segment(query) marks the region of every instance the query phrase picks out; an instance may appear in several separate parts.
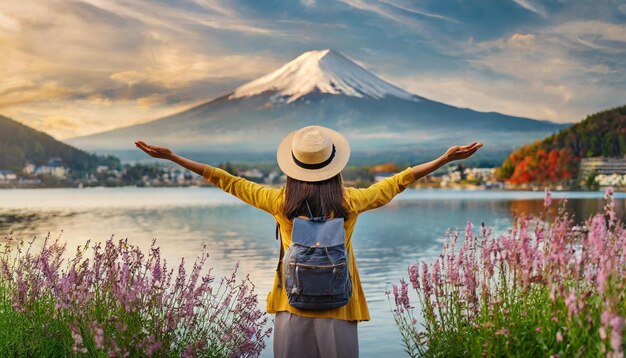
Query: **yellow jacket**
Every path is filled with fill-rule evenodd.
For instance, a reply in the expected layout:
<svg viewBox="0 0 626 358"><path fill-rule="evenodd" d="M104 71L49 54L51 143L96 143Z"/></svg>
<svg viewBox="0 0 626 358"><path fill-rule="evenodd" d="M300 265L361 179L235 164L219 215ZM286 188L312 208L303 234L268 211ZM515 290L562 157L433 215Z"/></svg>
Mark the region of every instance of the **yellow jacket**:
<svg viewBox="0 0 626 358"><path fill-rule="evenodd" d="M353 253L351 238L358 215L364 211L376 208L386 204L395 196L416 180L410 167L403 171L363 189L350 187L345 187L345 192L344 204L349 213L349 217L345 219L344 224L349 261L349 270L352 281L352 295L348 304L337 308L326 310L302 310L289 305L284 287L278 289L278 274L275 272L273 287L266 297L267 304L266 308L268 313L275 313L279 311L287 311L302 316L324 318L335 318L345 320L367 321L371 318L357 268L356 259ZM266 187L257 183L232 175L221 169L206 165L203 172L203 177L209 182L249 204L271 214L280 225L281 237L283 248L285 253L291 243L292 222L283 215L284 197L284 187L278 188Z"/></svg>

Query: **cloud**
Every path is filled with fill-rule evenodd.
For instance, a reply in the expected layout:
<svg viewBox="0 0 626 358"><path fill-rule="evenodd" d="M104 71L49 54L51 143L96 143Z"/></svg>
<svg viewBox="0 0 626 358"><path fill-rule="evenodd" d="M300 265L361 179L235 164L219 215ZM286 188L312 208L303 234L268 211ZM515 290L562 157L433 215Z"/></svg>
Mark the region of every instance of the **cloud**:
<svg viewBox="0 0 626 358"><path fill-rule="evenodd" d="M571 100L571 89L565 86L549 86L539 83L531 83L522 85L505 79L494 80L475 72L461 72L463 73L434 75L420 74L407 75L402 78L394 78L395 82L412 92L425 97L459 107L489 112L493 111L515 116L551 120L557 122L569 122L581 120L581 113L590 113L602 108L588 103L571 103L566 106L561 106L561 102ZM590 94L591 90L586 90L584 94Z"/></svg>
<svg viewBox="0 0 626 358"><path fill-rule="evenodd" d="M394 77L396 81L417 94L453 105L487 111L493 111L539 119L547 119L559 122L570 122L580 120L586 115L603 109L625 104L616 94L623 93L626 82L626 58L613 55L624 51L622 44L626 39L626 29L625 25L596 21L574 21L538 28L531 33L516 33L483 41L466 41L458 46L457 55L465 57L470 66L452 71L440 71L437 76L427 73ZM581 43L580 39L586 39L589 43ZM588 51L593 45L593 52Z"/></svg>
<svg viewBox="0 0 626 358"><path fill-rule="evenodd" d="M339 0L354 8L364 11L370 12L410 28L420 31L425 29L425 24L421 21L405 15L395 10L396 7L391 7L384 3L381 3L377 1L369 2L365 0Z"/></svg>
<svg viewBox="0 0 626 358"><path fill-rule="evenodd" d="M564 40L568 41L572 46L581 45L585 47L610 53L622 53L626 52L626 46L623 45L626 43L626 24L612 23L604 21L592 20L578 20L563 23L551 29L554 34L559 36Z"/></svg>
<svg viewBox="0 0 626 358"><path fill-rule="evenodd" d="M458 23L458 21L452 18L437 14L426 11L422 9L417 8L411 3L406 4L390 1L392 0L379 0L383 3L387 4L403 11L422 16L434 19L442 20L455 23Z"/></svg>
<svg viewBox="0 0 626 358"><path fill-rule="evenodd" d="M152 95L144 97L137 99L137 103L141 109L145 110L164 103L166 102L166 98L164 95L156 94L152 94Z"/></svg>
<svg viewBox="0 0 626 358"><path fill-rule="evenodd" d="M65 135L75 133L77 129L81 124L70 118L62 116L54 115L50 115L41 118L41 122L37 127L42 130L46 132L54 132L58 134Z"/></svg>
<svg viewBox="0 0 626 358"><path fill-rule="evenodd" d="M510 36L466 45L465 50L470 64L477 69L487 70L525 82L547 83L546 87L563 82L592 85L587 74L592 74L599 79L609 79L605 75L612 74L612 80L626 81L626 74L623 70L626 62L623 56L617 56L613 54L623 54L626 50L623 44L626 40L626 25L595 21L571 21L554 26L542 28L533 33L524 34L516 33ZM568 95L563 98L574 98ZM590 48L595 51L589 53Z"/></svg>
<svg viewBox="0 0 626 358"><path fill-rule="evenodd" d="M534 45L535 35L531 34L517 34L517 33L508 38L507 40L507 44L512 47L521 48L529 48L533 46Z"/></svg>
<svg viewBox="0 0 626 358"><path fill-rule="evenodd" d="M18 21L17 21L13 18L6 15L1 12L0 13L0 31L2 31L10 33L14 33L18 31L20 26Z"/></svg>
<svg viewBox="0 0 626 358"><path fill-rule="evenodd" d="M145 24L158 28L168 29L189 35L193 35L192 31L183 24L190 22L210 28L210 29L252 33L257 34L271 34L272 30L240 16L234 8L230 7L229 2L221 1L210 1L196 0L195 3L199 5L202 11L192 11L181 7L169 6L164 3L151 1L141 0L129 2L111 0L107 1L101 0L82 0L92 5L118 15L131 18Z"/></svg>
<svg viewBox="0 0 626 358"><path fill-rule="evenodd" d="M539 15L543 17L547 16L546 10L539 4L534 4L527 0L513 0L515 3L527 10Z"/></svg>
<svg viewBox="0 0 626 358"><path fill-rule="evenodd" d="M129 87L136 83L137 83L145 79L145 75L141 72L133 70L124 71L115 73L108 77L114 80L121 82L129 86Z"/></svg>
<svg viewBox="0 0 626 358"><path fill-rule="evenodd" d="M316 0L302 0L300 1L303 6L307 8L314 8L316 5Z"/></svg>
<svg viewBox="0 0 626 358"><path fill-rule="evenodd" d="M112 100L102 95L102 94L97 93L87 97L86 99L90 104L97 105L110 106L114 103L113 102Z"/></svg>
<svg viewBox="0 0 626 358"><path fill-rule="evenodd" d="M51 81L41 83L25 82L16 86L13 86L1 92L0 93L0 110L5 108L29 103L37 101L50 101L68 98L74 91L55 82Z"/></svg>

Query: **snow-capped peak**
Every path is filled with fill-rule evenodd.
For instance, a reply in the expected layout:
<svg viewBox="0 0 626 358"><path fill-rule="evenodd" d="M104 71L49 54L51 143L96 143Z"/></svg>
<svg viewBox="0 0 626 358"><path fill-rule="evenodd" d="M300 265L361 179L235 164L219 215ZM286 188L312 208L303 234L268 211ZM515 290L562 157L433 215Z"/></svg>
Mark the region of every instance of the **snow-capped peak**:
<svg viewBox="0 0 626 358"><path fill-rule="evenodd" d="M278 96L286 98L287 102L292 102L301 97L315 91L333 94L341 94L358 97L369 97L379 99L388 95L411 100L419 100L417 96L403 90L383 80L334 50L326 49L326 50L306 52L277 70L239 87L229 96L230 99L253 96L269 91L277 92Z"/></svg>

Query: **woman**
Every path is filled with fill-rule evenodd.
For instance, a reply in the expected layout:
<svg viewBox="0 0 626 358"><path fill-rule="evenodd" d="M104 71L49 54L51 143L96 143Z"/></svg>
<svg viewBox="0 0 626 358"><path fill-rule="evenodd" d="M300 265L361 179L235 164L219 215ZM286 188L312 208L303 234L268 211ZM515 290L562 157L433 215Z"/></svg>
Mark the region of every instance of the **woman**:
<svg viewBox="0 0 626 358"><path fill-rule="evenodd" d="M275 313L274 357L358 357L357 322L371 320L353 253L351 238L358 215L363 212L384 205L415 181L451 161L467 158L477 151L483 144L475 142L466 146L455 146L450 148L440 157L430 162L407 168L401 172L363 189L343 187L341 172L349 160L350 148L347 139L336 131L321 126L308 126L287 135L278 146L277 159L280 168L287 177L286 187L270 188L230 174L221 169L180 157L167 148L152 146L140 141L134 142L137 146L151 156L170 160L202 176L208 181L245 202L271 214L278 221L283 251L287 251L290 244L294 217L309 216L309 210L315 216L323 216L344 219L345 244L349 259L348 268L353 289L348 303L340 307L323 310L313 310L299 309L290 305L283 284L279 284L281 267L277 268L272 289L267 297L267 313Z"/></svg>

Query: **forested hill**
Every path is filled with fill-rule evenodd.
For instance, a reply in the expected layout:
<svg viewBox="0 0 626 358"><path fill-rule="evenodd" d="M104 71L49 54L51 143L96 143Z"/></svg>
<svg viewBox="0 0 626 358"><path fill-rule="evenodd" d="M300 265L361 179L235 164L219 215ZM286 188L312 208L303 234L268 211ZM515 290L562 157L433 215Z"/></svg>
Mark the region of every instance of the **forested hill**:
<svg viewBox="0 0 626 358"><path fill-rule="evenodd" d="M116 157L110 156L105 157L93 155L56 140L48 134L38 131L4 116L0 115L0 169L10 169L19 174L27 161L37 165L41 165L46 164L49 159L56 157L61 158L66 165L74 171L78 172L94 170L97 165L108 165L112 167L119 166L119 161Z"/></svg>
<svg viewBox="0 0 626 358"><path fill-rule="evenodd" d="M623 157L626 153L626 105L587 116L584 120L545 139L524 146L514 151L506 158L497 172L498 177L515 184L548 182L557 183L577 176L579 165L582 158L603 156L608 157Z"/></svg>

